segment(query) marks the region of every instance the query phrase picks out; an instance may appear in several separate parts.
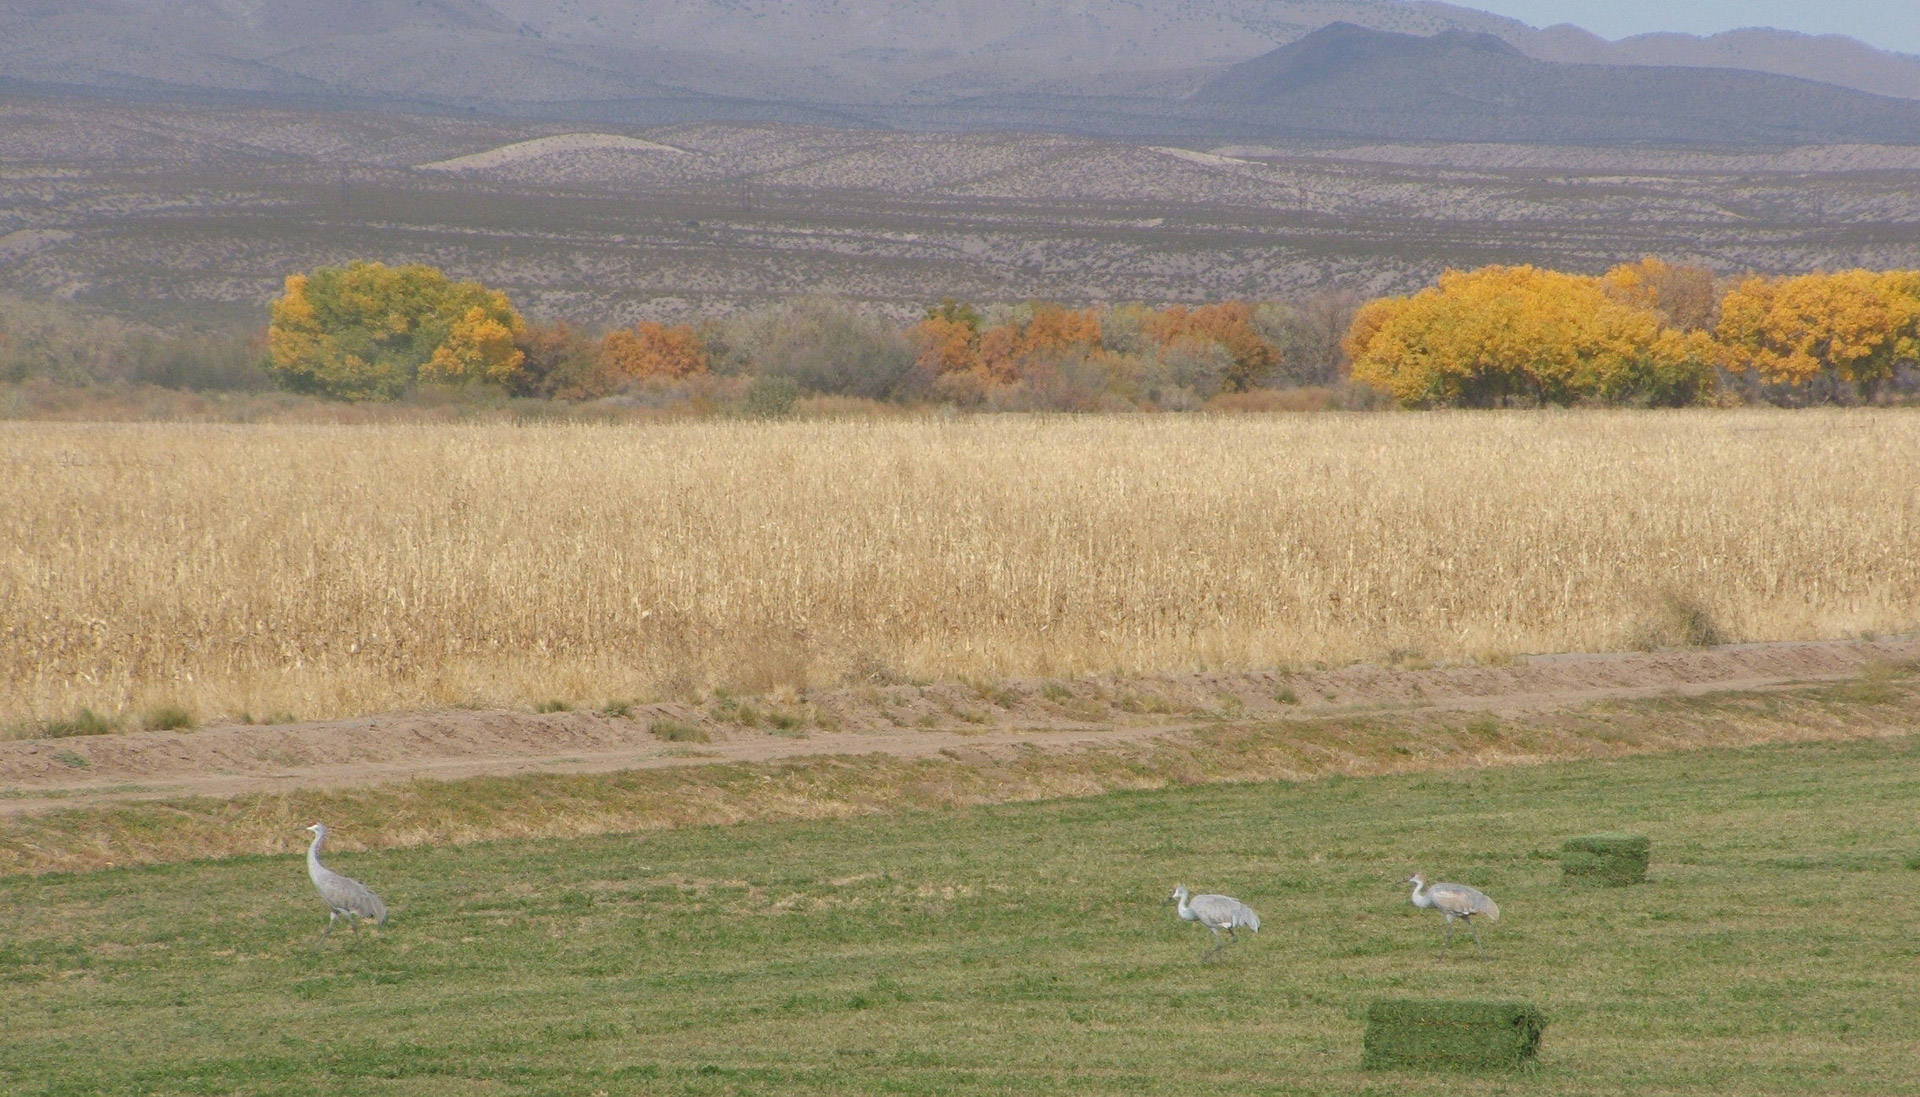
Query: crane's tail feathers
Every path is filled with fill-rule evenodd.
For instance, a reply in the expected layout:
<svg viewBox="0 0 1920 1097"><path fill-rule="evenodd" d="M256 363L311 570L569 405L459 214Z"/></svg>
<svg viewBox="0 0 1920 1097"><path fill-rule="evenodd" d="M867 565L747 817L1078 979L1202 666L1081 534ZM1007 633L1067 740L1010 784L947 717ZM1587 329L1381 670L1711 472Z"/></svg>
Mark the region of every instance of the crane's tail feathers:
<svg viewBox="0 0 1920 1097"><path fill-rule="evenodd" d="M1489 922L1498 922L1500 917L1500 912L1497 904L1490 901L1486 904L1486 909L1480 912Z"/></svg>

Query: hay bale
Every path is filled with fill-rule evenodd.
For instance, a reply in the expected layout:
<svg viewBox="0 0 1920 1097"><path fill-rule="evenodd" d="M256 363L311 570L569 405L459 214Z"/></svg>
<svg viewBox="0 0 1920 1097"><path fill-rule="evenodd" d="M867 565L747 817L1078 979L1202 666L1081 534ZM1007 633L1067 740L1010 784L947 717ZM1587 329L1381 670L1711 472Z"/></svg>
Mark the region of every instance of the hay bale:
<svg viewBox="0 0 1920 1097"><path fill-rule="evenodd" d="M1570 838L1563 844L1560 856L1564 881L1571 883L1594 883L1610 886L1622 886L1645 882L1650 855L1650 840L1642 834L1609 833Z"/></svg>
<svg viewBox="0 0 1920 1097"><path fill-rule="evenodd" d="M1369 1006L1362 1064L1365 1069L1408 1068L1460 1070L1508 1070L1517 1068L1535 1055L1547 1020L1541 1010L1524 1002L1421 999L1378 999Z"/></svg>

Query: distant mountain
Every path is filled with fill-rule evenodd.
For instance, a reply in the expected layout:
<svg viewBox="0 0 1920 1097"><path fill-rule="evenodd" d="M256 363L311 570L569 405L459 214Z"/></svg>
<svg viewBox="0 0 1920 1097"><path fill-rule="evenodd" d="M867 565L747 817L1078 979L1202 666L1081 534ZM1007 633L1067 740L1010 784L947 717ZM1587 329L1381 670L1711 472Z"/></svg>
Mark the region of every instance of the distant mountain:
<svg viewBox="0 0 1920 1097"><path fill-rule="evenodd" d="M1920 141L1920 102L1877 96L1797 78L1731 69L1572 64L1533 60L1497 36L1450 31L1426 38L1336 23L1222 73L1196 91L1193 102L1235 108L1239 123L1277 135L1363 137L1397 140L1791 145L1823 141L1904 144Z"/></svg>
<svg viewBox="0 0 1920 1097"><path fill-rule="evenodd" d="M1767 28L1745 28L1704 37L1674 33L1646 34L1610 42L1579 28L1563 24L1541 30L1501 34L1529 56L1542 60L1600 64L1732 68L1799 77L1892 97L1920 99L1920 57L1877 49L1842 35L1810 35Z"/></svg>
<svg viewBox="0 0 1920 1097"><path fill-rule="evenodd" d="M1537 29L1512 19L1420 0L621 0L0 0L0 89L103 92L121 97L421 109L636 125L718 118L937 128L1016 127L1131 136L1258 136L1289 132L1378 134L1381 111L1328 101L1326 117L1293 119L1225 110L1219 90L1232 67L1300 42L1334 22L1404 36L1481 35L1513 47L1500 63L1651 64L1644 73L1669 74L1674 66L1707 66L1719 76L1642 75L1648 87L1605 109L1605 120L1566 131L1598 134L1595 140L1798 140L1815 111L1833 106L1842 126L1815 139L1904 131L1897 112L1730 74L1744 66L1920 100L1920 61L1844 39L1755 31L1702 39L1669 34L1609 43L1571 27ZM1464 104L1416 115L1453 118L1439 133L1548 133L1558 125L1486 124L1532 108ZM1612 91L1525 68L1533 94ZM1714 94L1693 107L1667 94L1680 85ZM1723 131L1712 122L1715 112L1733 108L1741 122ZM1777 97L1787 123L1761 124ZM1553 118L1579 120L1554 94ZM1670 125L1659 116L1671 106L1685 117Z"/></svg>

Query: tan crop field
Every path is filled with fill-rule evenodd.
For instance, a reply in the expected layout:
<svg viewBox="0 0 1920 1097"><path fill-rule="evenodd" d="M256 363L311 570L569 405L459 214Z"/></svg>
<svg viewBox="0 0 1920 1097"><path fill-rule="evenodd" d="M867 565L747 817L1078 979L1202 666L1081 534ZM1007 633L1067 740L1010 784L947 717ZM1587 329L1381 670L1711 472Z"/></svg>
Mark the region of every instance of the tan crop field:
<svg viewBox="0 0 1920 1097"><path fill-rule="evenodd" d="M1521 653L1902 633L1920 626L1920 414L1890 409L1259 417L1006 418L643 425L349 427L13 424L0 425L0 720L20 726L89 708L116 716L177 705L207 720L280 711L309 719L419 707L670 697L713 688L779 692L850 680L1502 659Z"/></svg>

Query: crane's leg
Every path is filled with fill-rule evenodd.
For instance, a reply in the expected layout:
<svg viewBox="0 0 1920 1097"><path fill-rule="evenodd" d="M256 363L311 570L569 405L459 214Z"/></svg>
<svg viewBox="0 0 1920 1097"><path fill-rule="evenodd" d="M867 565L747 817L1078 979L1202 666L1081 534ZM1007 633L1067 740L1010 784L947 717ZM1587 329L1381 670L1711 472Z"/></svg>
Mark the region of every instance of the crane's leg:
<svg viewBox="0 0 1920 1097"><path fill-rule="evenodd" d="M317 951L322 947L333 929L338 917L337 912L330 912L329 922L313 949Z"/></svg>
<svg viewBox="0 0 1920 1097"><path fill-rule="evenodd" d="M1443 941L1443 945L1442 954L1444 955L1450 947L1451 941L1455 931L1454 919L1450 914L1446 919L1446 932Z"/></svg>
<svg viewBox="0 0 1920 1097"><path fill-rule="evenodd" d="M1201 957L1201 962L1211 959L1216 954L1224 947L1224 942L1221 941L1218 930L1213 930L1214 942L1214 947Z"/></svg>
<svg viewBox="0 0 1920 1097"><path fill-rule="evenodd" d="M1481 956L1484 959L1486 955L1484 947L1479 937L1476 924L1474 924L1469 917L1468 922L1469 927L1472 932L1474 941Z"/></svg>

